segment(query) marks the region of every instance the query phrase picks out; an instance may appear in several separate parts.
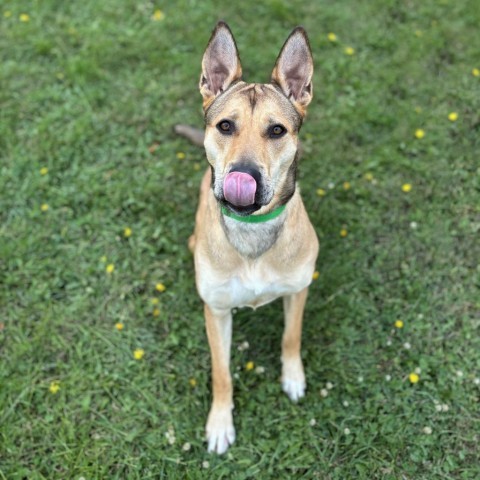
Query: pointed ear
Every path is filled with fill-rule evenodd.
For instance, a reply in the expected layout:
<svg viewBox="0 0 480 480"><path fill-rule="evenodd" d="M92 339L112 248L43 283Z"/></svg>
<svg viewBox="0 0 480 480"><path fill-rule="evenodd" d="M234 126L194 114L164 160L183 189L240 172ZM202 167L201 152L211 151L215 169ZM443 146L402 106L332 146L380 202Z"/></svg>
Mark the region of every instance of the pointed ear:
<svg viewBox="0 0 480 480"><path fill-rule="evenodd" d="M203 57L202 64L202 72L199 87L204 100L204 108L219 94L226 90L231 83L241 78L242 74L242 70L238 53L234 38L227 24L223 22L218 22L213 32Z"/></svg>
<svg viewBox="0 0 480 480"><path fill-rule="evenodd" d="M292 32L286 41L278 57L272 73L271 81L279 86L285 94L292 102L299 112L304 115L307 107L311 100L313 91L312 87L313 65L313 60L306 31L301 27L297 27Z"/></svg>

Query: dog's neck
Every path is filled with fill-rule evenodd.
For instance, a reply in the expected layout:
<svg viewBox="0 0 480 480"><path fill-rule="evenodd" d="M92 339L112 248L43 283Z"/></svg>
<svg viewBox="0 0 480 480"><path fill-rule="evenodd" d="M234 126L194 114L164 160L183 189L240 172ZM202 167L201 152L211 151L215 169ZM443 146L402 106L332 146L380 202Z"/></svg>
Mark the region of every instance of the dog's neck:
<svg viewBox="0 0 480 480"><path fill-rule="evenodd" d="M243 222L222 213L222 225L226 235L231 245L243 256L253 260L259 257L271 248L276 241L282 229L286 216L285 208L280 213L280 214L269 220L257 223L249 223Z"/></svg>

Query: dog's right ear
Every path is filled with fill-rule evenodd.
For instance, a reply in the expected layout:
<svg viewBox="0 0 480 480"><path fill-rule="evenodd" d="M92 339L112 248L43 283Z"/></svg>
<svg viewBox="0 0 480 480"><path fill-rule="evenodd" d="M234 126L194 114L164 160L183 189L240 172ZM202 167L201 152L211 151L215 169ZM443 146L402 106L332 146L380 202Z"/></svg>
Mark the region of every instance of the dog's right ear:
<svg viewBox="0 0 480 480"><path fill-rule="evenodd" d="M234 38L227 24L223 22L218 22L212 34L203 57L202 64L202 72L199 85L200 91L203 97L203 105L206 109L216 96L226 90L230 84L242 77L242 70L237 48Z"/></svg>

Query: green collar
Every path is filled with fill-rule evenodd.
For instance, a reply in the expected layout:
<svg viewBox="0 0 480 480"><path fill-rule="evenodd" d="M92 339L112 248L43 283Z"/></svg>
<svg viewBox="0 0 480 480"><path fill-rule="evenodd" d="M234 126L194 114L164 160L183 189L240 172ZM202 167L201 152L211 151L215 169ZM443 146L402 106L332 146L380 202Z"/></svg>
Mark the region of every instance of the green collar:
<svg viewBox="0 0 480 480"><path fill-rule="evenodd" d="M227 216L238 221L246 223L260 223L268 221L273 219L279 216L285 209L286 205L283 205L265 214L257 215L240 216L232 212L222 205L221 209L222 213Z"/></svg>

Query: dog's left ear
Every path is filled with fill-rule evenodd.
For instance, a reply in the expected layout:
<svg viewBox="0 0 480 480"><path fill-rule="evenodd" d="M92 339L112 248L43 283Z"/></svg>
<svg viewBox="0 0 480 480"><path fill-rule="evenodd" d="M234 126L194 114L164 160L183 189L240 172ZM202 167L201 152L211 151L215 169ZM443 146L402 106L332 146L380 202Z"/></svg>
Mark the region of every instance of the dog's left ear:
<svg viewBox="0 0 480 480"><path fill-rule="evenodd" d="M301 27L297 27L292 32L286 41L278 57L272 73L271 81L279 86L285 94L292 102L299 112L304 115L307 107L312 98L313 91L312 87L313 65L313 60L306 31Z"/></svg>
<svg viewBox="0 0 480 480"><path fill-rule="evenodd" d="M230 29L226 23L222 22L218 22L212 34L203 57L202 64L202 72L199 87L204 100L204 108L206 108L216 96L224 91L235 81L240 79L242 75L242 70L239 56L235 41Z"/></svg>

